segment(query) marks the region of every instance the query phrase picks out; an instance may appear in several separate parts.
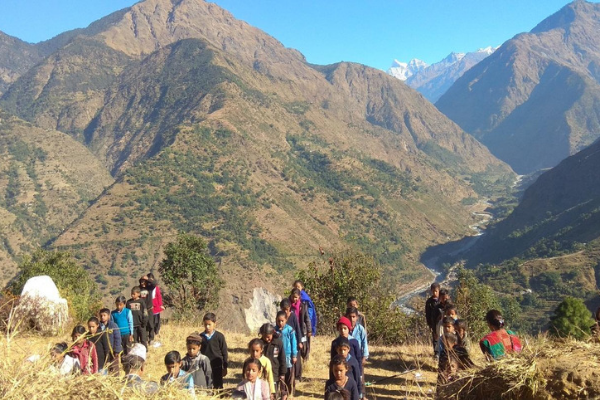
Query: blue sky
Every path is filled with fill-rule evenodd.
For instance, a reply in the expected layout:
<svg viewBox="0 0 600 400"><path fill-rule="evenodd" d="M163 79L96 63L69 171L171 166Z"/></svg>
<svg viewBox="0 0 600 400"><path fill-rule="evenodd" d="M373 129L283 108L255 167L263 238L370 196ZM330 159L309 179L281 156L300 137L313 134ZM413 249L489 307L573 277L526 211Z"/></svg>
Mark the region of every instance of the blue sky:
<svg viewBox="0 0 600 400"><path fill-rule="evenodd" d="M352 61L387 70L394 58L405 62L416 57L430 63L440 60L452 51L465 52L492 45L497 46L517 34L530 30L542 20L570 2L563 0L213 0L218 4L233 13L236 18L244 20L270 34L287 46L300 50L311 63L326 64L342 61ZM29 42L36 42L50 38L64 31L85 26L113 11L130 6L137 1L130 0L1 0L0 30Z"/></svg>

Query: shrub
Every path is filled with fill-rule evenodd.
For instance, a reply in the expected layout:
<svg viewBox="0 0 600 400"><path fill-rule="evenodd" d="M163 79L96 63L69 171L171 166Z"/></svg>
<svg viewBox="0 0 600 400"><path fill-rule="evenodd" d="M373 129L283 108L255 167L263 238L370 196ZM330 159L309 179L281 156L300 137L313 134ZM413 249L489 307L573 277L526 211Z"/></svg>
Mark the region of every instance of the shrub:
<svg viewBox="0 0 600 400"><path fill-rule="evenodd" d="M176 318L192 318L196 315L198 310L204 309L207 305L216 306L220 289L223 284L219 276L215 262L210 256L205 241L200 237L189 234L179 234L176 241L167 244L164 251L165 257L159 265L159 272L168 289L167 298L169 305L174 308Z"/></svg>
<svg viewBox="0 0 600 400"><path fill-rule="evenodd" d="M82 266L78 264L69 252L61 251L50 251L39 249L30 256L25 256L19 267L19 272L5 288L12 294L18 296L29 278L41 275L49 275L55 283L60 293L69 303L70 314L80 321L85 321L96 312L100 305L100 296L96 284Z"/></svg>
<svg viewBox="0 0 600 400"><path fill-rule="evenodd" d="M571 297L567 297L559 304L551 318L550 327L549 331L552 335L560 337L570 337L581 340L590 335L590 328L594 323L590 312L585 305L582 300Z"/></svg>
<svg viewBox="0 0 600 400"><path fill-rule="evenodd" d="M358 299L361 311L366 314L370 341L387 344L396 344L404 342L409 338L418 336L414 330L426 330L424 326L419 326L418 322L421 318L406 315L398 308L393 306L395 297L382 279L383 270L375 261L373 257L354 250L344 250L335 253L329 260L328 265L324 266L315 262L309 264L308 268L299 272L298 278L303 281L312 298L319 316L318 332L322 334L332 334L335 329L335 323L340 316L345 313L347 298L353 296Z"/></svg>

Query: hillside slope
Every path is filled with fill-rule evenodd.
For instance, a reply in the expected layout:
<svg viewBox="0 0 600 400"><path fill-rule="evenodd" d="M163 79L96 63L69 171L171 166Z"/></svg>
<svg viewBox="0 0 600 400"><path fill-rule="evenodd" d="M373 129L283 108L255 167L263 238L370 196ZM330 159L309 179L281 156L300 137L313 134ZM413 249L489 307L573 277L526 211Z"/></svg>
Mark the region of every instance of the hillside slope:
<svg viewBox="0 0 600 400"><path fill-rule="evenodd" d="M517 172L523 174L555 166L563 159L590 145L599 137L600 127L600 34L600 4L578 0L568 5L542 22L529 33L521 34L506 42L490 56L463 75L435 104L446 115L489 147L493 154L510 164Z"/></svg>

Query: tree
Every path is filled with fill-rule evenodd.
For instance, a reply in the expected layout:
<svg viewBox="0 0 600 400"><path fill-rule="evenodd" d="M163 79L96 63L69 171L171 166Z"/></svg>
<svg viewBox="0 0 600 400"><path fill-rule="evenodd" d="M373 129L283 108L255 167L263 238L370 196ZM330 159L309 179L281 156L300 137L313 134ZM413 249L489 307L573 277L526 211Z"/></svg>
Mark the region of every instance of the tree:
<svg viewBox="0 0 600 400"><path fill-rule="evenodd" d="M590 335L590 328L594 323L590 312L585 305L582 300L571 297L566 297L558 306L554 312L554 314L551 318L550 327L550 333L555 336L562 337L571 337L580 340Z"/></svg>
<svg viewBox="0 0 600 400"><path fill-rule="evenodd" d="M71 314L80 321L86 321L89 316L96 313L100 305L100 297L96 283L82 266L77 263L69 252L61 251L51 251L39 249L30 256L25 256L19 267L19 271L16 277L5 288L14 295L19 295L28 279L35 276L44 275L50 276L55 283L61 295L68 301Z"/></svg>
<svg viewBox="0 0 600 400"><path fill-rule="evenodd" d="M223 283L219 276L215 262L209 255L205 241L200 237L190 234L183 233L178 235L176 242L168 243L164 251L165 257L159 265L159 272L168 289L167 298L170 304L175 310L176 318L192 318L196 315L198 310L204 309L207 305L216 306L218 302L218 295Z"/></svg>

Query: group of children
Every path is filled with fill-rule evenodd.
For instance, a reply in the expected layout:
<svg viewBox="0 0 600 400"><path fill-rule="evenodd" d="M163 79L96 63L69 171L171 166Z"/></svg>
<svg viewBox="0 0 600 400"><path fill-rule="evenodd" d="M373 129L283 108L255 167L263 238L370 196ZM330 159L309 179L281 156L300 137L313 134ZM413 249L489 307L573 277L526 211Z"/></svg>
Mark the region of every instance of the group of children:
<svg viewBox="0 0 600 400"><path fill-rule="evenodd" d="M468 354L471 349L471 342L467 332L467 326L466 321L458 318L458 311L455 305L451 302L449 291L441 288L439 283L433 283L430 288L432 296L428 298L425 305L425 313L427 324L430 330L434 356L438 361L438 382L443 383L450 381L455 377L458 370L465 369L474 365Z"/></svg>

